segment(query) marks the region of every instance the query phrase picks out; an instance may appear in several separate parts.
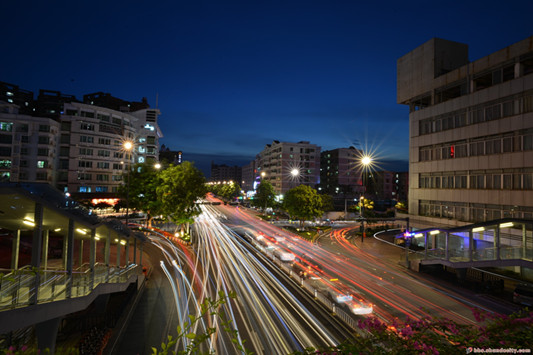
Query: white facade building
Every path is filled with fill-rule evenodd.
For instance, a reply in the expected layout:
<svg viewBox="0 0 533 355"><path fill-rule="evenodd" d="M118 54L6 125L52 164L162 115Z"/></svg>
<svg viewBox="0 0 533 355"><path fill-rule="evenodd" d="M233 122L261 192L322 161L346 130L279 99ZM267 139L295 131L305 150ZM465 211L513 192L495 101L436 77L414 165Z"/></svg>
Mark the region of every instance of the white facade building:
<svg viewBox="0 0 533 355"><path fill-rule="evenodd" d="M257 172L262 178L267 180L273 185L274 189L277 194L283 194L292 188L303 184L315 188L320 180L320 147L305 141L294 143L274 141L272 144L267 144L262 152L257 155Z"/></svg>
<svg viewBox="0 0 533 355"><path fill-rule="evenodd" d="M134 163L134 154L126 152L123 145L125 141L135 141L135 129L131 123L135 118L128 113L121 112L106 108L80 103L74 103L64 104L64 111L61 117L61 130L60 153L58 170L59 174L58 186L66 191L87 193L98 192L116 192L122 183L122 176L128 164Z"/></svg>

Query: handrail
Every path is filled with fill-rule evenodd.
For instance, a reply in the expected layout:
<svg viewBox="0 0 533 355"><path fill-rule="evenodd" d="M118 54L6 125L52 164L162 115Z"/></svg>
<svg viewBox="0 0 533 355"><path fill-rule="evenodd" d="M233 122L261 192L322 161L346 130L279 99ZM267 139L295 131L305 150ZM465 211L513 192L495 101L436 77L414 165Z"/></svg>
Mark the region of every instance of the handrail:
<svg viewBox="0 0 533 355"><path fill-rule="evenodd" d="M98 264L98 271L89 269L81 271L81 267L69 275L66 270L53 271L49 270L23 268L14 270L7 276L0 277L0 311L28 306L37 303L37 304L85 296L91 293L99 284L110 283L125 283L131 275L135 273L140 273L139 265L135 264L130 264L123 268L118 268L110 266L103 267Z"/></svg>

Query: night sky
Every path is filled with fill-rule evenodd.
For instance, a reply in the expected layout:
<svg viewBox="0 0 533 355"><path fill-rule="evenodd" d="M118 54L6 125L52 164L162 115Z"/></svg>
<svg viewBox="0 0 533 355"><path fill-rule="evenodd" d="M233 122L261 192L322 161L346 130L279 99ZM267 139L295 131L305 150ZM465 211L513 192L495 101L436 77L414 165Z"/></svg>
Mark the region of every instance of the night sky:
<svg viewBox="0 0 533 355"><path fill-rule="evenodd" d="M196 1L41 1L3 1L0 5L2 38L0 56L0 79L38 93L39 89L56 90L82 99L83 94L103 91L128 101L139 101L146 96L150 105L161 109L160 124L164 137L160 142L174 150L182 150L186 160L192 160L208 174L207 164L212 160L217 164L244 165L273 140L295 142L304 140L321 146L323 150L354 146L373 151L383 160L408 160L408 107L396 103L396 60L434 36L469 44L469 60L476 60L533 34L533 1L340 1Z"/></svg>

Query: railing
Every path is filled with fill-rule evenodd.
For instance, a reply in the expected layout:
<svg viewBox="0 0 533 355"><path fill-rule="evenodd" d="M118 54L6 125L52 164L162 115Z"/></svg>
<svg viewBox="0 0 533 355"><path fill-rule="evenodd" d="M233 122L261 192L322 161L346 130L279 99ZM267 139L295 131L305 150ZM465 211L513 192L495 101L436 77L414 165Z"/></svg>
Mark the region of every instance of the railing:
<svg viewBox="0 0 533 355"><path fill-rule="evenodd" d="M416 259L437 259L448 260L452 262L479 261L485 261L498 260L498 248L490 247L489 248L475 249L471 251L472 255L470 260L470 249L449 249L446 256L446 249L442 248L433 249L429 249L427 251L410 251L410 253L416 254ZM529 248L509 246L501 246L499 249L499 260L522 260L533 261L533 249Z"/></svg>
<svg viewBox="0 0 533 355"><path fill-rule="evenodd" d="M15 270L10 270L10 273L0 276L0 311L22 307L36 304L56 301L85 296L91 293L99 284L108 283L125 283L133 274L138 273L138 265L132 264L124 268L108 267L102 264L96 264L93 270L84 265L75 271L70 275L65 271L32 269L30 266ZM38 283L38 288L34 287Z"/></svg>

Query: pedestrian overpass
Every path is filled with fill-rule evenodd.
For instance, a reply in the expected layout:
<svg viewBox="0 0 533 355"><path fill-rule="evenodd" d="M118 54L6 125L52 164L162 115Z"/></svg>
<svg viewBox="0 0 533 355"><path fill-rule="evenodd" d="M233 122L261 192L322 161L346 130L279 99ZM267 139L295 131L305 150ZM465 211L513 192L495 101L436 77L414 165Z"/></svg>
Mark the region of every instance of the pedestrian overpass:
<svg viewBox="0 0 533 355"><path fill-rule="evenodd" d="M147 239L142 233L135 233L118 220L102 220L48 184L28 183L2 183L0 187L0 336L34 325L39 349L54 349L57 332L63 317L85 309L101 295L104 301L112 293L125 291L132 284L139 285L143 278L140 266L142 262L142 245Z"/></svg>
<svg viewBox="0 0 533 355"><path fill-rule="evenodd" d="M506 218L447 229L441 228L431 228L412 231L408 238L410 244L419 250L410 253L409 259L417 262L421 265L428 265L439 264L457 268L518 266L533 269L533 220Z"/></svg>

